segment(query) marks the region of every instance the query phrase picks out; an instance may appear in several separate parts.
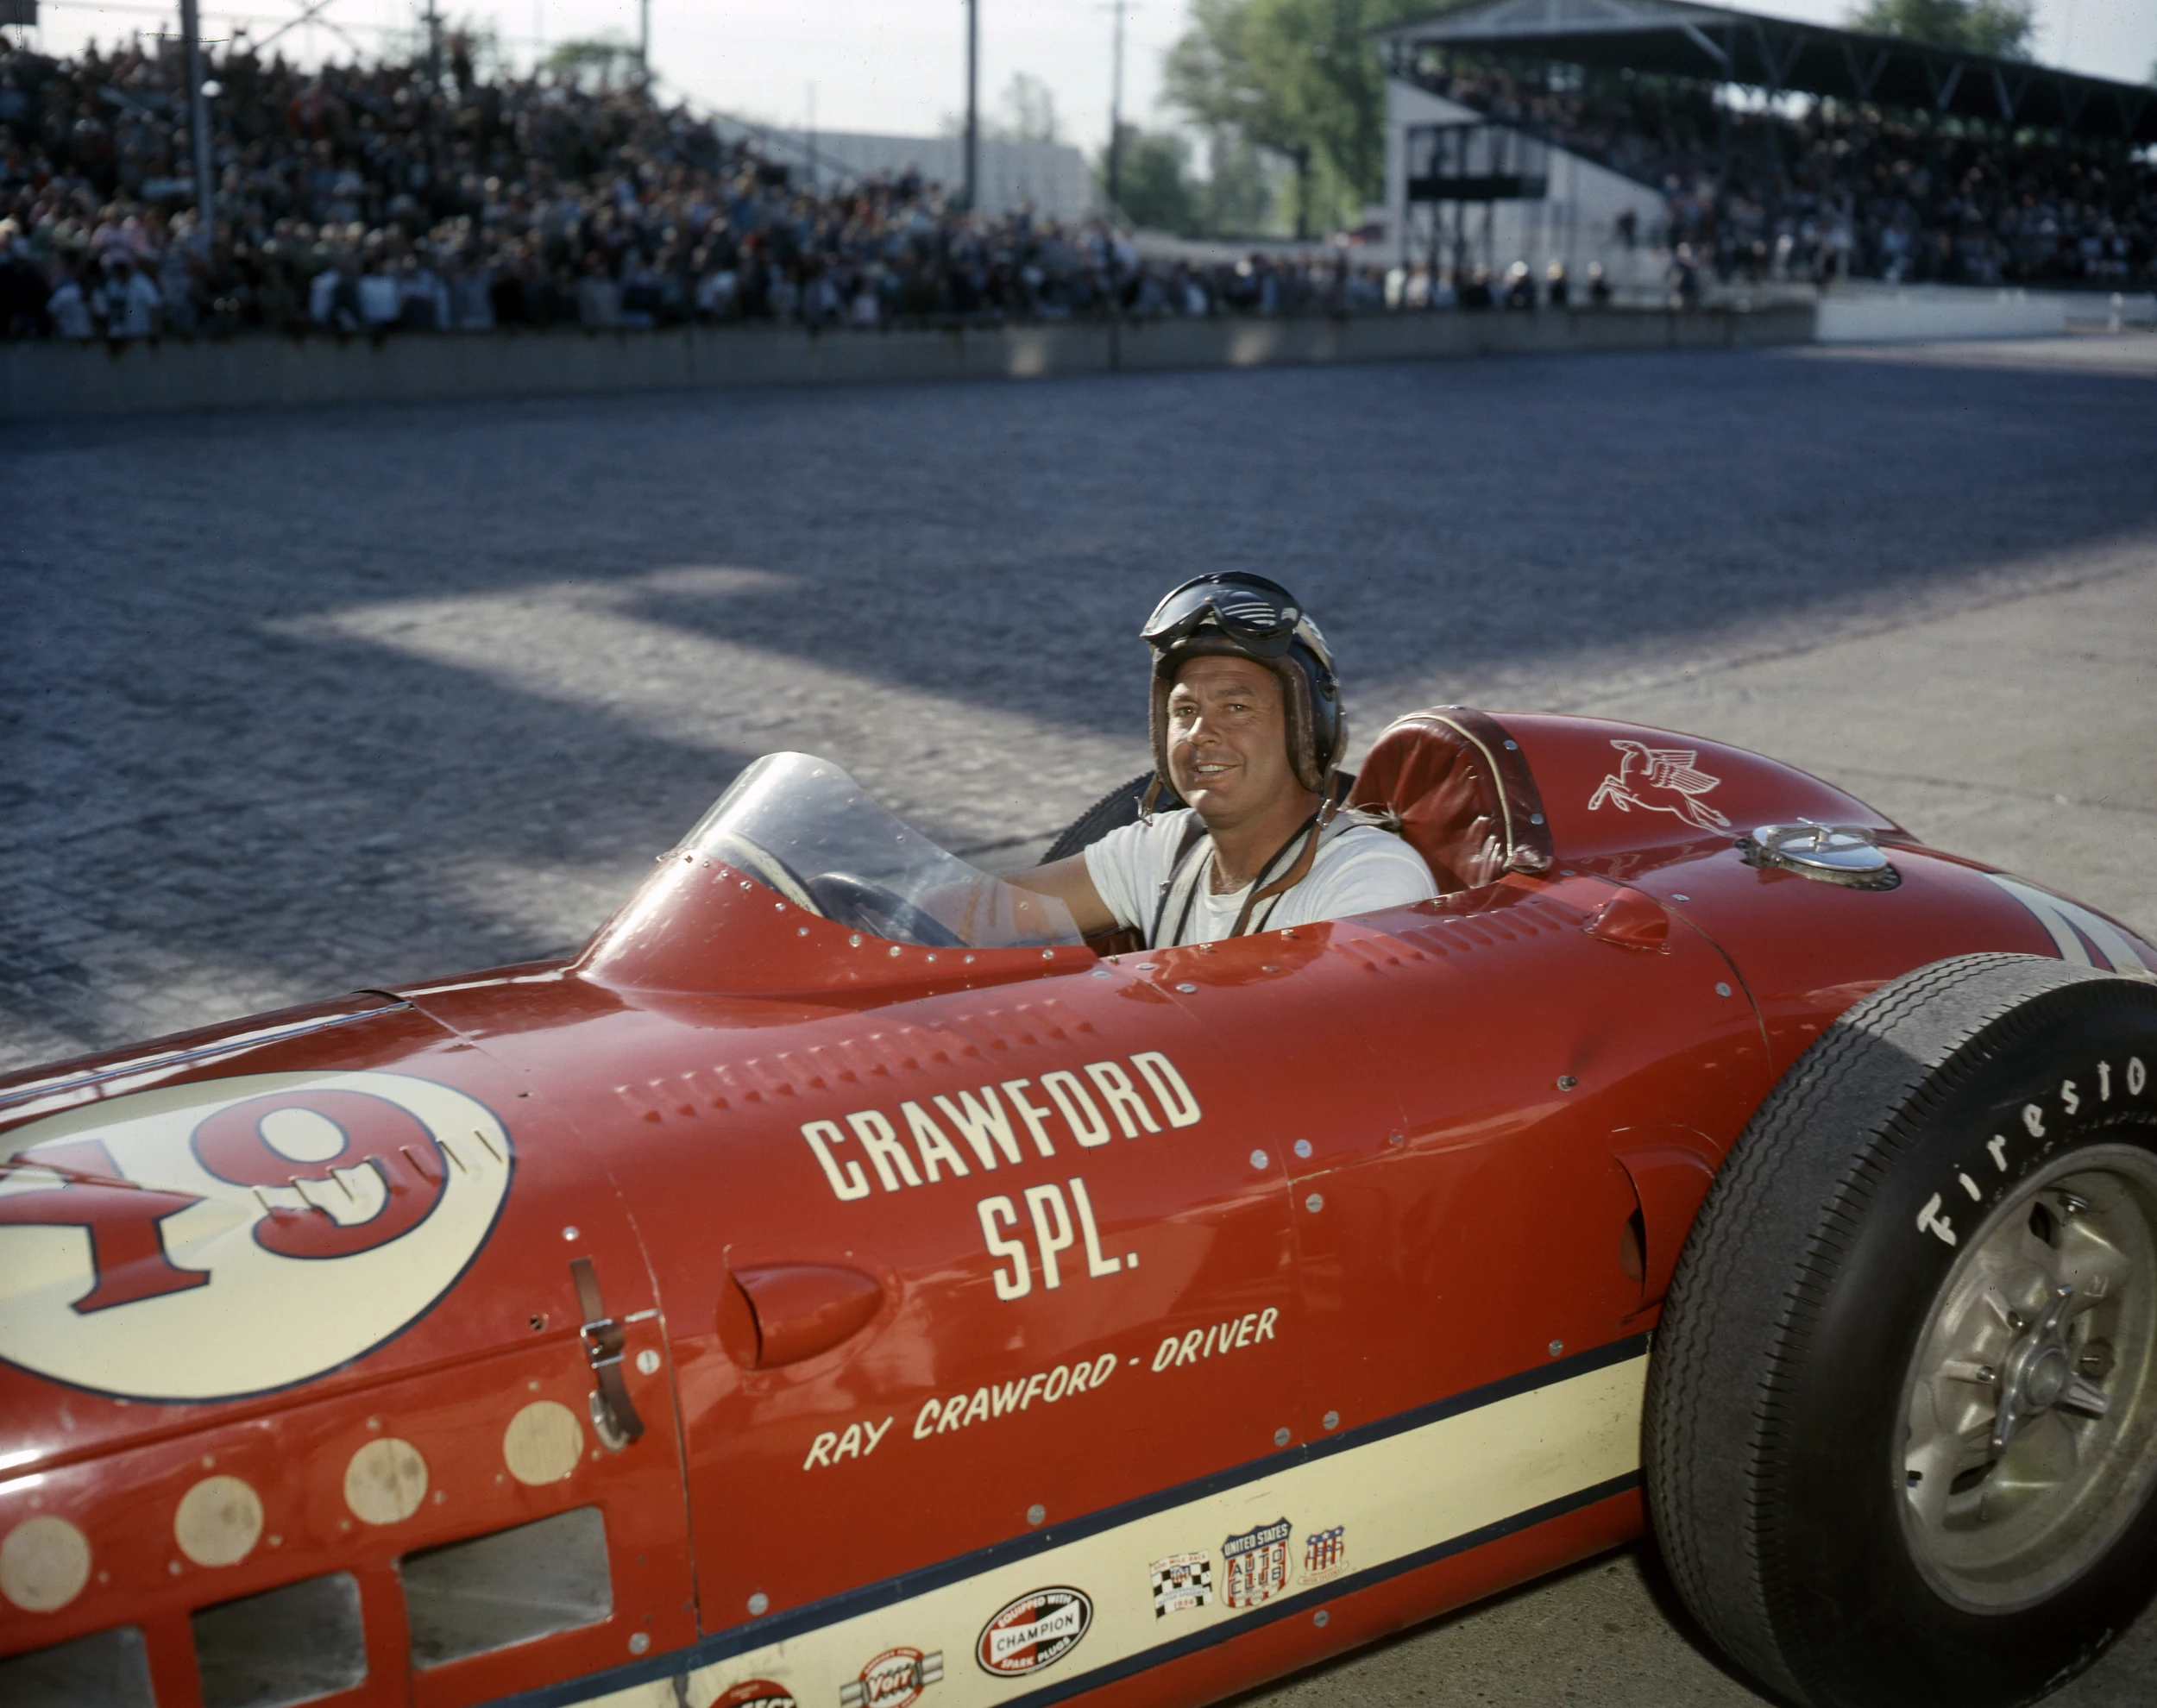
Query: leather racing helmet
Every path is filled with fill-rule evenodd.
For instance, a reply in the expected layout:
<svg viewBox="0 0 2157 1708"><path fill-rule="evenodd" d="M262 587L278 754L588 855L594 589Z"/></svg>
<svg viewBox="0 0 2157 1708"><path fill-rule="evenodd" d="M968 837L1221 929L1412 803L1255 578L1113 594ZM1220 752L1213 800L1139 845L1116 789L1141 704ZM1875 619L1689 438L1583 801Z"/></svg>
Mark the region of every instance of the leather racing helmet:
<svg viewBox="0 0 2157 1708"><path fill-rule="evenodd" d="M1167 700L1179 669L1192 656L1229 656L1248 658L1271 671L1282 684L1288 753L1293 774L1305 788L1330 799L1330 782L1347 746L1348 731L1329 646L1292 593L1269 579L1242 571L1199 576L1176 587L1163 599L1141 632L1153 653L1150 730L1158 788L1171 788L1167 754Z"/></svg>

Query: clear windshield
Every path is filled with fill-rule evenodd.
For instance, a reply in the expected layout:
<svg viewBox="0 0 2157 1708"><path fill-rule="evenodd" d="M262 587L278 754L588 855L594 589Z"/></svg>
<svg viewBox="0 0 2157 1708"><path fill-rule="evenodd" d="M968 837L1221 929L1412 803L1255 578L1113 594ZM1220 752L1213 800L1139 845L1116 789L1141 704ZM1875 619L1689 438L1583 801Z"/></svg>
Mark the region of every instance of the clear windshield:
<svg viewBox="0 0 2157 1708"><path fill-rule="evenodd" d="M892 941L935 947L1054 946L1079 944L1082 937L1062 902L1004 883L952 855L880 807L844 769L827 760L789 751L767 756L748 767L692 830L682 846L733 865L807 910Z"/></svg>

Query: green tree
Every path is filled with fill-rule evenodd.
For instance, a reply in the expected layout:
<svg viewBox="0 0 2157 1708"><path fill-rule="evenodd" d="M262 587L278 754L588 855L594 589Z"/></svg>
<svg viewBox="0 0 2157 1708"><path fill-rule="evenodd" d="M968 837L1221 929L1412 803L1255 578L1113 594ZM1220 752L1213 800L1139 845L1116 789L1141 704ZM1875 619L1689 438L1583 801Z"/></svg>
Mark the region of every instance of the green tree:
<svg viewBox="0 0 2157 1708"><path fill-rule="evenodd" d="M1275 200L1273 183L1257 150L1235 129L1217 129L1207 136L1207 176L1196 187L1202 233L1217 236L1255 235L1267 227Z"/></svg>
<svg viewBox="0 0 2157 1708"><path fill-rule="evenodd" d="M1165 59L1167 99L1204 129L1233 131L1249 146L1283 156L1294 169L1296 234L1307 237L1316 217L1351 214L1382 186L1384 77L1368 30L1383 22L1428 7L1393 0L1192 0L1190 27Z"/></svg>
<svg viewBox="0 0 2157 1708"><path fill-rule="evenodd" d="M609 88L618 80L626 83L633 80L638 71L638 56L634 45L611 35L567 41L556 45L541 62L544 69L569 77L579 84L594 83L601 88Z"/></svg>
<svg viewBox="0 0 2157 1708"><path fill-rule="evenodd" d="M1134 226L1196 235L1202 224L1199 199L1190 175L1190 143L1173 131L1148 132L1128 123L1122 128L1119 210ZM1104 148L1096 166L1105 197L1108 178L1108 150Z"/></svg>
<svg viewBox="0 0 2157 1708"><path fill-rule="evenodd" d="M1966 51L2015 59L2028 59L2034 23L2030 0L1869 0L1847 16L1852 28L1878 35L1897 36Z"/></svg>
<svg viewBox="0 0 2157 1708"><path fill-rule="evenodd" d="M1000 99L1000 112L984 111L980 116L980 135L985 140L1030 142L1055 142L1062 140L1060 124L1051 89L1041 79L1023 72L1013 74ZM963 136L966 127L964 112L947 112L940 116L939 131L946 136Z"/></svg>

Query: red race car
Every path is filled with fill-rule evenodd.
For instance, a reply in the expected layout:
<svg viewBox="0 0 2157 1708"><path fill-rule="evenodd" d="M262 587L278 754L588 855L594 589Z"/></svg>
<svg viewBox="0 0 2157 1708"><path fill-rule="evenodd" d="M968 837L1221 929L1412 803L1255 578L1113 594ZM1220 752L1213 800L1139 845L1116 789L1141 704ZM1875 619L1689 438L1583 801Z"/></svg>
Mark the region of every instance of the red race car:
<svg viewBox="0 0 2157 1708"><path fill-rule="evenodd" d="M1837 788L1747 752L1630 725L1441 708L1397 723L1372 750L1352 798L1393 812L1447 893L1400 910L1167 951L1098 953L1027 894L972 870L882 811L833 763L784 754L753 764L576 958L353 996L0 1080L0 1701L126 1705L798 1704L802 1708L1216 1699L1653 1529L1702 1623L1768 1689L1810 1705L2022 1702L2088 1661L2148 1598L2157 1522L2157 949L2089 907L1917 841Z"/></svg>

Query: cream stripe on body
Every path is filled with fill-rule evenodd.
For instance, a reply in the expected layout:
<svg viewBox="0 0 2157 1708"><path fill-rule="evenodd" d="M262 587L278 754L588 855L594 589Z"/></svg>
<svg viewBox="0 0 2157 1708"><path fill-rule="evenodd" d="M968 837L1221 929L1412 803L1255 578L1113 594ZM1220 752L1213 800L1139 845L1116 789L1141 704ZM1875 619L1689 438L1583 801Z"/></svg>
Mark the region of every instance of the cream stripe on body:
<svg viewBox="0 0 2157 1708"><path fill-rule="evenodd" d="M1285 1517L1292 1524L1287 1596L1305 1590L1300 1553L1307 1533L1346 1525L1342 1577L1369 1570L1636 1471L1646 1357L1643 1355L1275 1473L816 1630L698 1668L689 1675L689 1703L700 1708L739 1681L762 1677L786 1686L803 1708L838 1708L840 1687L876 1655L896 1647L944 1655L944 1678L924 1692L922 1708L1001 1704L1249 1616L1224 1604L1223 1539ZM1066 1658L1030 1677L994 1679L975 1665L972 1648L984 1623L1009 1602L1032 1591L1059 1585L1083 1589L1094 1601L1094 1625ZM1204 1551L1213 1556L1213 1603L1156 1618L1148 1564L1167 1555ZM594 1698L608 1708L672 1708L677 1699L670 1679Z"/></svg>

